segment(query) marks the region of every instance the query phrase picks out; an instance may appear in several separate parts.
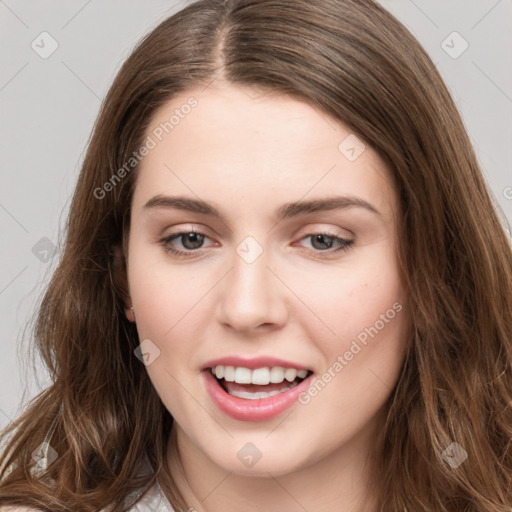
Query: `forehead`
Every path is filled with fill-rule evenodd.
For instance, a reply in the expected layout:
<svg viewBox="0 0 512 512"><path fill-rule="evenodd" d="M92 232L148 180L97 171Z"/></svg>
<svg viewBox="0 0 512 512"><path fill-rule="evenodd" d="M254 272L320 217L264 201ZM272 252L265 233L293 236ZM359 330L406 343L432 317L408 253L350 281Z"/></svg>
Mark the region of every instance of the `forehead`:
<svg viewBox="0 0 512 512"><path fill-rule="evenodd" d="M280 154L287 156L295 154L301 148L306 151L323 146L328 147L332 141L325 138L326 129L334 133L340 130L335 121L306 103L282 94L257 92L251 88L229 85L219 87L210 86L205 89L198 88L183 92L171 99L155 113L146 134L158 132L159 128L168 129L168 133L162 133L162 142L173 140L179 145L186 143L187 150L200 146L210 152L234 154L237 149L249 155L258 154L261 147L274 152L273 156ZM187 108L194 101L196 106ZM171 119L172 130L168 123Z"/></svg>
<svg viewBox="0 0 512 512"><path fill-rule="evenodd" d="M146 131L146 140L151 139L153 147L140 163L134 199L135 204L147 200L150 195L183 192L209 198L222 197L242 193L254 200L258 195L262 206L273 196L285 192L288 200L297 199L307 194L314 196L336 192L371 197L373 204L389 214L393 206L393 193L388 172L383 162L372 149L357 139L343 123L328 116L320 109L285 95L264 94L248 87L229 86L190 89L172 98L155 113Z"/></svg>

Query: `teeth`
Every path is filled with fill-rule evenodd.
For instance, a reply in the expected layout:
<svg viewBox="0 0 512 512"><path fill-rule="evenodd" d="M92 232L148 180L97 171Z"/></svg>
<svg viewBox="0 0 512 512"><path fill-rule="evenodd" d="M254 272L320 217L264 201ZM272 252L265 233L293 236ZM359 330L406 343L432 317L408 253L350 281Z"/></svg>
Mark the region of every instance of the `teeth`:
<svg viewBox="0 0 512 512"><path fill-rule="evenodd" d="M283 368L281 367L273 367L270 371L270 382L273 383L280 383L284 381L285 377L285 372Z"/></svg>
<svg viewBox="0 0 512 512"><path fill-rule="evenodd" d="M220 368L224 368L224 379L229 382L234 382L235 378L235 368L232 366L225 366L227 367L222 367ZM218 367L215 367L215 371L216 369Z"/></svg>
<svg viewBox="0 0 512 512"><path fill-rule="evenodd" d="M243 367L237 367L235 370L235 377L234 379L236 383L245 384L250 384L251 382L251 376L252 372L248 369Z"/></svg>
<svg viewBox="0 0 512 512"><path fill-rule="evenodd" d="M241 384L249 384L266 385L270 383L281 383L285 381L292 382L298 377L302 379L308 375L308 370L299 370L291 368L275 367L270 368L268 367L258 368L253 370L243 367L224 366L218 365L210 370L218 379L223 378L228 382L235 382Z"/></svg>
<svg viewBox="0 0 512 512"><path fill-rule="evenodd" d="M285 370L285 379L289 381L289 382L293 382L297 376L297 371L298 370L289 368Z"/></svg>
<svg viewBox="0 0 512 512"><path fill-rule="evenodd" d="M269 368L259 368L252 371L251 382L252 384L267 385L270 381L270 372Z"/></svg>
<svg viewBox="0 0 512 512"><path fill-rule="evenodd" d="M229 392L230 395L246 399L254 400L262 398L267 398L284 392L296 386L298 384L295 384L284 387L282 390L276 390L269 392L256 392L234 391L234 390Z"/></svg>

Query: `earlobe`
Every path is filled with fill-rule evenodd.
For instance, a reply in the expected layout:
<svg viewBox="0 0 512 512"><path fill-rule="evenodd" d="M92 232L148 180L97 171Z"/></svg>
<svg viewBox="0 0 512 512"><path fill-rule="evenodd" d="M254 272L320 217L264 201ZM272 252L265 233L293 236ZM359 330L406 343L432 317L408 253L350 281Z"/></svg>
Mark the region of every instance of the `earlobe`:
<svg viewBox="0 0 512 512"><path fill-rule="evenodd" d="M135 317L134 308L132 303L131 298L128 294L126 294L126 298L124 299L125 305L125 315L128 320L133 323L135 322Z"/></svg>
<svg viewBox="0 0 512 512"><path fill-rule="evenodd" d="M121 247L115 245L114 250L113 267L114 271L113 280L116 287L121 293L124 302L126 318L131 322L135 322L135 317L134 310L130 295L126 272L126 268L124 256Z"/></svg>
<svg viewBox="0 0 512 512"><path fill-rule="evenodd" d="M129 321L135 323L135 317L133 305L128 309L128 307L125 311L126 316Z"/></svg>

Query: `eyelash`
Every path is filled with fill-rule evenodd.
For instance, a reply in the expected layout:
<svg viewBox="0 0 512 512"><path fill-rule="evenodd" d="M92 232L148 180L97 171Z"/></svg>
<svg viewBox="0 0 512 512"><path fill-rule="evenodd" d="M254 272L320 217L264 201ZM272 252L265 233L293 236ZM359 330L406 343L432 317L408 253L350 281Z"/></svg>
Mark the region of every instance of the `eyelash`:
<svg viewBox="0 0 512 512"><path fill-rule="evenodd" d="M194 257L192 254L200 250L200 248L191 250L184 251L178 250L170 246L170 244L173 240L181 237L181 236L193 233L199 235L209 238L207 235L199 231L193 229L185 231L181 231L165 237L158 241L166 253L171 253L179 257L187 258ZM331 254L341 251L348 251L354 242L354 240L345 239L326 232L318 232L316 233L310 233L301 238L301 240L318 235L323 235L328 238L332 238L334 242L338 242L344 244L336 249L330 249L322 251L313 249L313 252L320 254L324 253Z"/></svg>

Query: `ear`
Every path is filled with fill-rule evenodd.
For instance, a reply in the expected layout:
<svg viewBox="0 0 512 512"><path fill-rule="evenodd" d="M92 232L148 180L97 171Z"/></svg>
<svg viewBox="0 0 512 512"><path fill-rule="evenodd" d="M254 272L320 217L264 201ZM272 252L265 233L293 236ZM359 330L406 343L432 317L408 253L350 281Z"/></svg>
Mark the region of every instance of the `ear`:
<svg viewBox="0 0 512 512"><path fill-rule="evenodd" d="M130 295L127 277L126 264L125 258L121 246L114 246L113 280L116 287L120 290L123 297L123 301L125 306L125 315L130 322L135 322L135 316L132 308L133 306Z"/></svg>

